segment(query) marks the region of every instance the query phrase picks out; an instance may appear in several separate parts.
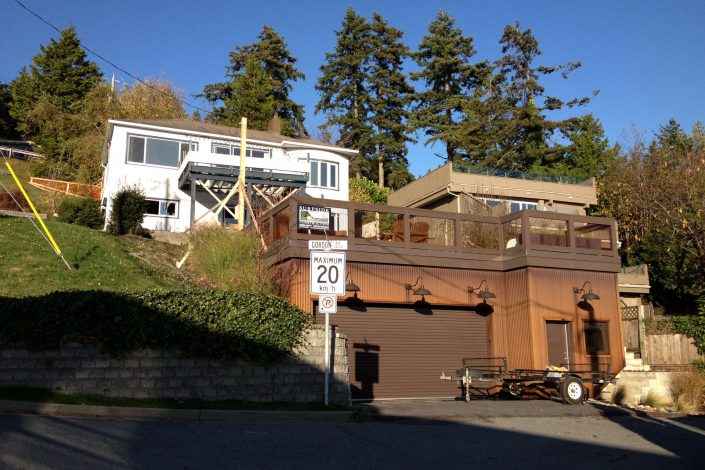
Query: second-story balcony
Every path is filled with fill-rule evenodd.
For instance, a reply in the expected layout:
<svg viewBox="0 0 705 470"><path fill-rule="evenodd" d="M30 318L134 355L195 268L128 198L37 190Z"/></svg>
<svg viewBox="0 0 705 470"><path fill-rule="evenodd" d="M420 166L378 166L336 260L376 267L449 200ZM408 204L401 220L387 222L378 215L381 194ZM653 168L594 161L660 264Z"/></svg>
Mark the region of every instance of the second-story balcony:
<svg viewBox="0 0 705 470"><path fill-rule="evenodd" d="M610 272L620 272L620 261L617 251L616 224L613 219L538 211L523 211L498 217L491 217L411 208L309 198L298 193L269 210L261 217L263 233L270 248L268 254L270 262L290 258L308 258L308 240L315 239L348 240L348 260L407 265L458 267L504 271L527 266L553 267ZM301 228L299 206L330 207L330 229L324 231Z"/></svg>

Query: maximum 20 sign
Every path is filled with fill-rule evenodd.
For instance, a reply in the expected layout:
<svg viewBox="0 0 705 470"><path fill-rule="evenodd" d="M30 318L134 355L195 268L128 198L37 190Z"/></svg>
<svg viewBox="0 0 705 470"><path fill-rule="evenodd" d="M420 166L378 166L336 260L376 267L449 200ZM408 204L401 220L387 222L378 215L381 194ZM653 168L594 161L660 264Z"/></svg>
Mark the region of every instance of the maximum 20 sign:
<svg viewBox="0 0 705 470"><path fill-rule="evenodd" d="M311 294L326 294L345 295L345 276L346 256L344 252L336 252L310 251L310 276Z"/></svg>

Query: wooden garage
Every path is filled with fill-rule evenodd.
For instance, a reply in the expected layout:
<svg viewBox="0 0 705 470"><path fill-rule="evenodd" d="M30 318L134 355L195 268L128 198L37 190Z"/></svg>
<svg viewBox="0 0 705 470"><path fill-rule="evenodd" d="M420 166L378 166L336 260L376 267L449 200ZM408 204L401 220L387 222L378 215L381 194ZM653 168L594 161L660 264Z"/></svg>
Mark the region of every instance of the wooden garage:
<svg viewBox="0 0 705 470"><path fill-rule="evenodd" d="M615 221L596 217L528 210L497 217L492 217L338 201L323 201L295 195L264 214L262 227L269 250L266 256L282 290L281 295L315 316L317 296L311 294L309 240L342 241L346 246L345 295L338 298L338 313L331 315L332 324L348 337L349 377L353 399L459 397L458 385L440 380L441 371L451 374L466 357L488 356L506 358L509 369L540 369L565 363L618 373L624 366L617 274L620 270ZM334 210L335 230L325 235L312 233L295 225L298 204L323 205Z"/></svg>
<svg viewBox="0 0 705 470"><path fill-rule="evenodd" d="M457 384L440 380L441 370L450 373L460 366L462 357L482 357L488 355L487 319L476 312L467 309L417 304L405 305L361 304L355 305L339 304L338 313L331 315L331 324L348 337L348 353L352 400L364 400L390 398L454 397L459 396Z"/></svg>

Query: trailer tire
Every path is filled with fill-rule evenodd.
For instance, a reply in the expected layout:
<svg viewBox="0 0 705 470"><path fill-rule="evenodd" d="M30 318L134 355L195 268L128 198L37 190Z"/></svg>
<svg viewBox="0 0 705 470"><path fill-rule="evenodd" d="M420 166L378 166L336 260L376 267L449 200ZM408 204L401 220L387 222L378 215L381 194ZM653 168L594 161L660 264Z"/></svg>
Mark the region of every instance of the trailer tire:
<svg viewBox="0 0 705 470"><path fill-rule="evenodd" d="M513 399L519 399L523 396L524 391L523 387L519 384L515 383L505 383L503 386L503 390L505 394L509 397Z"/></svg>
<svg viewBox="0 0 705 470"><path fill-rule="evenodd" d="M567 376L563 383L559 388L562 398L565 403L573 405L582 403L585 399L586 395L582 380L578 377L572 376Z"/></svg>

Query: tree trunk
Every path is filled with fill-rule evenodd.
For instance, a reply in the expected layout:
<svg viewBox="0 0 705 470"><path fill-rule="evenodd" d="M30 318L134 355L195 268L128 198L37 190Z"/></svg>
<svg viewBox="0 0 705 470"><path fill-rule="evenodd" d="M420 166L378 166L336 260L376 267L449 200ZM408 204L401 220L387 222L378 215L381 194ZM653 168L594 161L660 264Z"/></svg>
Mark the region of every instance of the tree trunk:
<svg viewBox="0 0 705 470"><path fill-rule="evenodd" d="M378 184L380 188L384 188L385 181L384 172L384 166L383 149L382 145L378 145Z"/></svg>

